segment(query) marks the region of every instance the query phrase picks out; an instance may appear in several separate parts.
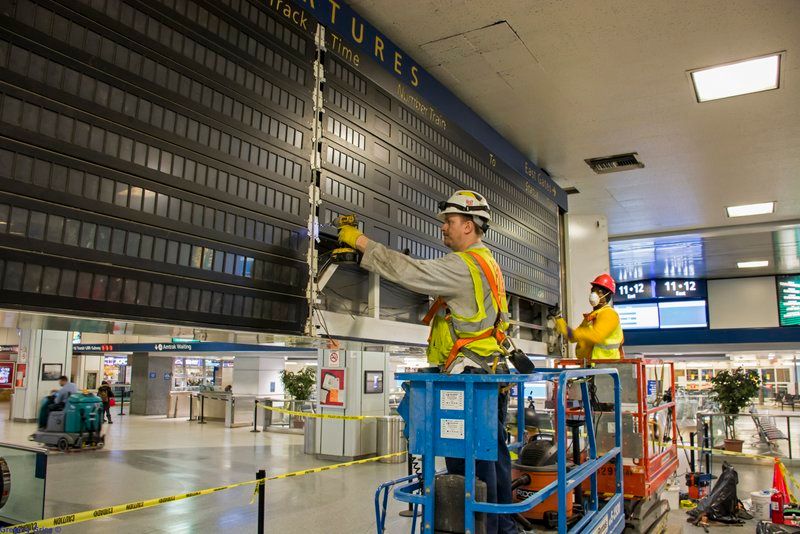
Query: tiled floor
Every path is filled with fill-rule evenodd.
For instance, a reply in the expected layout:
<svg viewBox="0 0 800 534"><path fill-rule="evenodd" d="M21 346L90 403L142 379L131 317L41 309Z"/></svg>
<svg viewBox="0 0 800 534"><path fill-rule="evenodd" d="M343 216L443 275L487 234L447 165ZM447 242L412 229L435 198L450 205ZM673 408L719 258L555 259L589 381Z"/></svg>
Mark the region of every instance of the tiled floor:
<svg viewBox="0 0 800 534"><path fill-rule="evenodd" d="M51 455L46 514L56 515L149 498L165 496L254 478L257 469L262 468L272 475L328 464L302 453L302 436L268 433L251 434L247 428L225 430L219 422L204 425L160 417L115 416L115 424L107 427L107 446L105 450ZM271 482L267 486L267 533L288 533L363 534L375 532L372 502L374 490L380 482L402 476L406 465L375 463ZM88 522L62 529L66 533L193 533L256 532L256 505L251 504L252 486L236 489ZM770 486L772 471L769 465L759 469L749 466L740 466L740 497L744 498L753 490ZM34 425L8 422L4 406L0 405L0 442L26 443ZM402 506L393 503L387 533L409 533L410 521L396 516ZM670 533L703 531L686 525L684 512L676 511L671 514ZM755 527L747 526L740 532L752 532Z"/></svg>

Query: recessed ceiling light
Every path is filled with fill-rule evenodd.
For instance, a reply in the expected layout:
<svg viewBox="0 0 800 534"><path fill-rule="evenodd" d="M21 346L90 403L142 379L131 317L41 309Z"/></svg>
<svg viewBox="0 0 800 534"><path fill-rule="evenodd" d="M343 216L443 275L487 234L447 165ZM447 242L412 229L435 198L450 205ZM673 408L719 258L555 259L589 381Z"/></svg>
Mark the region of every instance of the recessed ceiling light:
<svg viewBox="0 0 800 534"><path fill-rule="evenodd" d="M765 260L759 260L757 261L751 261L737 262L737 267L741 269L746 268L755 268L766 267L769 265L769 261Z"/></svg>
<svg viewBox="0 0 800 534"><path fill-rule="evenodd" d="M775 208L775 201L770 202L749 204L744 205L730 206L726 208L728 217L738 217L768 214L773 213Z"/></svg>
<svg viewBox="0 0 800 534"><path fill-rule="evenodd" d="M780 52L771 55L690 71L690 75L694 85L697 102L703 102L775 89L779 88L780 78Z"/></svg>

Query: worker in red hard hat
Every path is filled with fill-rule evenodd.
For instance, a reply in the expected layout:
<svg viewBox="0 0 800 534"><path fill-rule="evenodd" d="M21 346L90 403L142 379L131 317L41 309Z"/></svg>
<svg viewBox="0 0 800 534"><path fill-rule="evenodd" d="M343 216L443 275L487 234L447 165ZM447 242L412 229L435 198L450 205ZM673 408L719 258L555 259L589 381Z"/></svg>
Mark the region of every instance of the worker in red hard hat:
<svg viewBox="0 0 800 534"><path fill-rule="evenodd" d="M591 284L591 291L589 295L589 301L593 309L590 313L584 315L584 321L575 329L570 328L562 317L556 318L556 330L576 344L576 356L580 359L603 360L613 360L620 359L623 355L622 346L624 339L619 317L617 313L612 306L613 299L616 289L615 281L610 275L604 273L595 278Z"/></svg>

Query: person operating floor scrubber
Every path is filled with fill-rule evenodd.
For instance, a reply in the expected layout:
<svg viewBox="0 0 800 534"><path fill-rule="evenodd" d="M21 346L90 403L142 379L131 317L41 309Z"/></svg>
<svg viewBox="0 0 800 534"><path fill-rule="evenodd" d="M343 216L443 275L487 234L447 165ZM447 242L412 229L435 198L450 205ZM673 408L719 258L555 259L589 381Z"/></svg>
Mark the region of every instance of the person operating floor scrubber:
<svg viewBox="0 0 800 534"><path fill-rule="evenodd" d="M584 321L575 329L570 328L562 317L557 317L555 321L556 330L570 341L576 343L576 358L586 360L619 360L624 353L622 348L624 337L618 313L612 306L616 285L614 279L608 274L604 273L596 277L591 283L591 291L589 295L589 302L593 308L591 312L584 315Z"/></svg>
<svg viewBox="0 0 800 534"><path fill-rule="evenodd" d="M508 325L508 308L501 270L488 248L483 245L482 238L488 228L491 217L489 204L483 196L473 191L460 190L439 205L438 219L442 222L443 242L453 252L441 258L430 260L415 259L390 249L368 238L354 226L342 226L339 231L339 241L363 253L362 267L417 293L439 296L423 321L431 327L427 353L429 362L445 373L494 373L506 351L503 346ZM500 392L498 406L498 458L496 462L480 461L476 462L476 475L487 484L487 502L504 504L512 502L510 458L506 444L505 419L508 397L506 393ZM486 534L516 534L517 530L511 516L488 514ZM446 458L448 473L464 475L464 459Z"/></svg>

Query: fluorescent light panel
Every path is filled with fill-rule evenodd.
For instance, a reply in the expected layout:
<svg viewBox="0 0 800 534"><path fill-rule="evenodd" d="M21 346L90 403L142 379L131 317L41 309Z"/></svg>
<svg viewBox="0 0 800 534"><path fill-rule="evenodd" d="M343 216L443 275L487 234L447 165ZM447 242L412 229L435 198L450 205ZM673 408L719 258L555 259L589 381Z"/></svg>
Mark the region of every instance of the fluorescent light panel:
<svg viewBox="0 0 800 534"><path fill-rule="evenodd" d="M767 56L740 61L733 63L696 70L690 72L698 102L704 102L752 93L775 89L779 88L780 74L780 53Z"/></svg>
<svg viewBox="0 0 800 534"><path fill-rule="evenodd" d="M741 269L748 268L755 268L766 267L769 265L769 261L765 260L759 260L757 261L751 261L737 262L737 267Z"/></svg>
<svg viewBox="0 0 800 534"><path fill-rule="evenodd" d="M739 217L750 216L774 213L775 205L775 201L769 201L771 202L748 204L744 205L730 206L726 207L728 217Z"/></svg>

